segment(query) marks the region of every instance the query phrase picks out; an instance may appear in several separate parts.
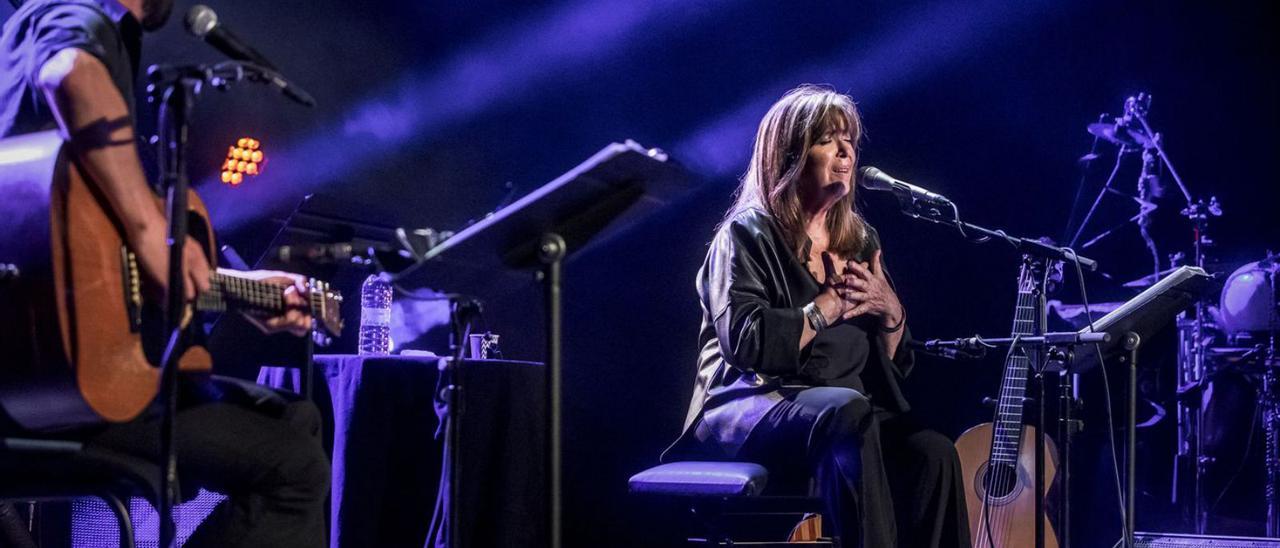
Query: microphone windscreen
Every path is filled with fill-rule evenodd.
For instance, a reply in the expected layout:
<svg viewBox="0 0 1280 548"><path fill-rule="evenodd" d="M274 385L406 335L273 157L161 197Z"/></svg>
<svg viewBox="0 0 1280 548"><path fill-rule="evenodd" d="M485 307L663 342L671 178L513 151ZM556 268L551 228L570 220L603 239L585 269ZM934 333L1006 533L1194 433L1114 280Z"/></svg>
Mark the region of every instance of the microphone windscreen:
<svg viewBox="0 0 1280 548"><path fill-rule="evenodd" d="M192 34L202 39L217 26L218 22L217 14L210 8L202 4L198 4L191 7L186 14L184 22L186 29Z"/></svg>
<svg viewBox="0 0 1280 548"><path fill-rule="evenodd" d="M889 176L877 168L870 166L864 166L858 170L859 174L859 181L860 185L869 190L892 190L894 179Z"/></svg>

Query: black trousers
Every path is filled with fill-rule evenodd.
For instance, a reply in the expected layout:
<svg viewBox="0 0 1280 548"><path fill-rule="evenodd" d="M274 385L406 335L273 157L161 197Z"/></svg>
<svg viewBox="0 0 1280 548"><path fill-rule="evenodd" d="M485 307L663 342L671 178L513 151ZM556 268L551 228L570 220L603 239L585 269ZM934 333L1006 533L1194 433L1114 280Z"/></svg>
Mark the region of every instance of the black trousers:
<svg viewBox="0 0 1280 548"><path fill-rule="evenodd" d="M832 387L782 389L782 398L754 428L735 458L760 463L770 470L772 485L776 476L783 484L803 482L812 476L828 506L827 517L845 547L889 548L968 547L971 542L958 458L951 440L923 427L909 415L893 416L875 410L867 398L852 389Z"/></svg>
<svg viewBox="0 0 1280 548"><path fill-rule="evenodd" d="M229 496L195 532L184 546L197 547L297 547L318 548L326 545L324 506L329 487L330 465L321 441L321 423L318 410L312 403L293 399L269 389L238 380L217 378L205 382L183 384L177 421L176 444L180 483L185 492L198 485ZM150 414L131 422L110 426L90 436L86 442L120 452L158 460L160 417Z"/></svg>

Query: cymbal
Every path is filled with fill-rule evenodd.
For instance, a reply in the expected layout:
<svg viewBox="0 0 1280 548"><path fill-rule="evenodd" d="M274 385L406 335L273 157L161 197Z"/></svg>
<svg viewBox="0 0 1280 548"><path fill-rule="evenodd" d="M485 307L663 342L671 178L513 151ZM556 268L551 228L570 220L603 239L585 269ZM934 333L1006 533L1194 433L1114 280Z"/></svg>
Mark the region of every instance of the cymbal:
<svg viewBox="0 0 1280 548"><path fill-rule="evenodd" d="M1152 141L1144 132L1130 128L1122 128L1118 124L1098 122L1087 125L1087 131L1091 134L1114 144L1130 147L1140 147L1147 148L1153 145Z"/></svg>

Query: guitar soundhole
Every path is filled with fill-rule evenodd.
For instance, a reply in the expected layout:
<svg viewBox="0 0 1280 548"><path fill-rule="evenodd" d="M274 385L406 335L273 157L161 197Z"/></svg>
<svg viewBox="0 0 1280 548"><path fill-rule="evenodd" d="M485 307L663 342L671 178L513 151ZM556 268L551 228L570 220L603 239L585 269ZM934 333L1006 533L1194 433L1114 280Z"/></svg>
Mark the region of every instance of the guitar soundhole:
<svg viewBox="0 0 1280 548"><path fill-rule="evenodd" d="M995 499L1002 499L1013 493L1018 488L1019 480L1017 473L1016 465L1007 463L992 463L984 470L982 481L984 489L988 496Z"/></svg>

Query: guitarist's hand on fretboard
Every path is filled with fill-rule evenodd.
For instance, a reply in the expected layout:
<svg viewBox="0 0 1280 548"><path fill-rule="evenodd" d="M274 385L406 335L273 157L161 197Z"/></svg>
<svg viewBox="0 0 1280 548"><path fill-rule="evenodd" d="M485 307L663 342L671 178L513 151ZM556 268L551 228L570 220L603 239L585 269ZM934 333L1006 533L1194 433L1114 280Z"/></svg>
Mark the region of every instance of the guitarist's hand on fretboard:
<svg viewBox="0 0 1280 548"><path fill-rule="evenodd" d="M260 312L242 312L243 317L265 334L287 332L297 336L305 336L312 327L312 319L308 306L306 281L302 276L286 272L268 270L238 271L219 268L217 273L279 286L284 306L283 312L271 314Z"/></svg>

